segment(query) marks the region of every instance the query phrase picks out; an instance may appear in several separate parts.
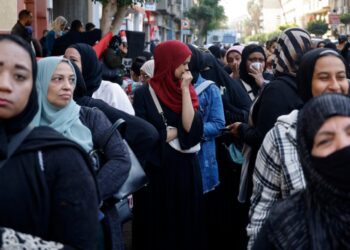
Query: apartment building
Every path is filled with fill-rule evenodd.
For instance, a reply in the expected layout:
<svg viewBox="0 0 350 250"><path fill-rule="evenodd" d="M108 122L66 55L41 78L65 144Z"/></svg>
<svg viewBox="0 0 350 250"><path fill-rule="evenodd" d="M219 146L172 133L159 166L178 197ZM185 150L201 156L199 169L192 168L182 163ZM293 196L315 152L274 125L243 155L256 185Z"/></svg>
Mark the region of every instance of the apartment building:
<svg viewBox="0 0 350 250"><path fill-rule="evenodd" d="M263 32L270 32L276 29L279 25L286 24L296 24L301 27L305 28L310 21L319 20L323 20L330 23L330 31L328 35L336 33L339 34L346 34L350 33L350 27L347 27L343 24L337 22L334 18L350 11L350 0L261 0L262 6L262 28Z"/></svg>

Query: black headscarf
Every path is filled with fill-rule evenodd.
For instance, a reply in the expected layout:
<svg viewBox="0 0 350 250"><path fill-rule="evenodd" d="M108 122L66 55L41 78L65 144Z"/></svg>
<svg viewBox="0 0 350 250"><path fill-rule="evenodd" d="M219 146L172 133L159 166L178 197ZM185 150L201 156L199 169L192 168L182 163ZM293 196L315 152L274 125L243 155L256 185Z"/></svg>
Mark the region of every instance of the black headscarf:
<svg viewBox="0 0 350 250"><path fill-rule="evenodd" d="M331 93L312 98L299 113L298 117L297 132L298 153L307 184L306 190L290 197L272 209L267 225L270 231L268 236L275 246L279 249L323 249L327 250L340 249L350 249L350 193L341 188L337 182L330 179L319 170L311 153L315 136L317 132L327 119L334 116L350 116L350 101L349 97L339 94ZM343 168L348 172L338 178L350 179L350 168ZM335 152L331 156L337 156L343 150L350 150L346 147ZM332 160L345 160L336 158Z"/></svg>
<svg viewBox="0 0 350 250"><path fill-rule="evenodd" d="M78 66L72 61L71 60L72 65L73 65L76 77L76 86L74 90L73 97L73 98L76 102L78 99L87 95L87 90L85 82L81 72Z"/></svg>
<svg viewBox="0 0 350 250"><path fill-rule="evenodd" d="M230 77L229 75L219 64L212 54L208 53L203 53L204 63L204 70L201 71L201 74L205 79L214 81L222 91L222 96L225 113L226 123L230 124L234 122L248 122L248 117L249 111L251 104L251 100L247 92L243 88L240 83Z"/></svg>
<svg viewBox="0 0 350 250"><path fill-rule="evenodd" d="M7 153L7 147L9 138L13 135L17 133L27 127L34 117L38 110L38 99L35 85L35 81L37 73L37 64L35 56L32 49L29 44L18 36L10 35L0 35L0 41L7 40L15 43L24 49L28 54L30 56L32 67L33 86L32 88L27 105L21 113L14 117L10 119L0 119L0 159L6 158Z"/></svg>
<svg viewBox="0 0 350 250"><path fill-rule="evenodd" d="M302 100L305 102L312 98L312 80L316 62L320 58L326 56L334 56L340 59L344 64L346 72L348 72L346 64L342 56L339 55L339 53L331 49L323 48L318 48L310 51L303 55L302 59L301 57L300 67L297 73L297 79L298 93ZM349 76L347 73L347 79Z"/></svg>
<svg viewBox="0 0 350 250"><path fill-rule="evenodd" d="M90 45L81 43L70 45L69 48L73 48L77 50L79 53L81 57L82 69L82 74L86 85L87 91L87 95L90 96L98 89L101 83L102 79L102 67L100 62L98 59L94 50Z"/></svg>
<svg viewBox="0 0 350 250"><path fill-rule="evenodd" d="M201 71L204 69L205 65L202 52L196 48L192 45L191 44L187 44L187 45L190 49L192 53L191 59L189 64L188 65L190 71L193 77L193 83L197 83L196 82Z"/></svg>
<svg viewBox="0 0 350 250"><path fill-rule="evenodd" d="M266 64L266 59L267 61L266 55L263 48L258 45L252 44L245 47L244 48L242 52L241 62L239 66L239 70L240 78L245 82L251 86L255 96L256 95L257 95L260 88L256 83L254 77L248 74L249 70L246 65L249 57L252 53L257 52L261 53L264 57L265 62L265 66L264 70L265 72Z"/></svg>
<svg viewBox="0 0 350 250"><path fill-rule="evenodd" d="M219 46L213 45L214 46L210 46L208 49L214 56L215 58L220 59L221 57L220 48Z"/></svg>
<svg viewBox="0 0 350 250"><path fill-rule="evenodd" d="M325 94L314 98L304 106L298 117L297 136L299 158L304 172L307 183L307 197L310 202L308 206L309 223L310 227L313 247L317 245L318 249L345 249L350 249L350 192L342 190L336 182L332 182L317 170L315 165L311 163L311 152L314 139L317 132L327 119L334 116L350 116L350 99L342 94ZM347 178L350 182L350 168L348 168ZM339 244L336 248L334 244Z"/></svg>
<svg viewBox="0 0 350 250"><path fill-rule="evenodd" d="M80 30L83 26L80 20L73 20L71 24L71 26L69 32L80 32Z"/></svg>

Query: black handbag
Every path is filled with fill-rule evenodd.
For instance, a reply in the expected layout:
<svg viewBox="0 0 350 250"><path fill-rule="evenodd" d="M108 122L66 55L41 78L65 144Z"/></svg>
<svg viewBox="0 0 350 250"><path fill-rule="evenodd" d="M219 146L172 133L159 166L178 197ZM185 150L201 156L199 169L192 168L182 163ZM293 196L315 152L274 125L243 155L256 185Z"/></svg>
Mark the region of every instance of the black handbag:
<svg viewBox="0 0 350 250"><path fill-rule="evenodd" d="M126 199L121 200L116 203L115 206L118 213L118 218L121 223L124 223L132 219L133 215L132 208L131 209L129 205L129 201L126 197Z"/></svg>
<svg viewBox="0 0 350 250"><path fill-rule="evenodd" d="M128 201L127 197L140 189L148 184L148 178L136 156L124 138L123 140L128 150L131 162L131 165L127 179L125 181L118 191L106 202L109 205L115 204L116 209L117 209L120 221L125 222L132 218L132 211L128 205ZM104 158L104 154L103 149L110 139L113 134L117 128L122 137L125 133L127 123L122 119L118 119L110 128L105 134L105 136L101 139L100 144L100 148L94 150L93 155L98 158L96 160L100 165Z"/></svg>
<svg viewBox="0 0 350 250"><path fill-rule="evenodd" d="M131 167L127 178L123 184L120 188L117 193L114 194L114 197L119 200L121 200L134 193L140 189L148 184L148 178L145 173L142 166L141 165L136 156L126 141L124 139L124 143L126 144L127 149L128 149L131 162Z"/></svg>

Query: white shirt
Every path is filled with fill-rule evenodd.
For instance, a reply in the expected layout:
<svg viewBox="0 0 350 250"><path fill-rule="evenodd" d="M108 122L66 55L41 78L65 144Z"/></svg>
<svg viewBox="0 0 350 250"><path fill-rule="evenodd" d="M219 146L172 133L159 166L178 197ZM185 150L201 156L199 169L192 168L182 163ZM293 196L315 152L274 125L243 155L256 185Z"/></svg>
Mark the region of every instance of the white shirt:
<svg viewBox="0 0 350 250"><path fill-rule="evenodd" d="M102 80L100 87L93 93L92 97L96 99L100 99L104 101L114 108L121 110L131 115L135 115L135 112L133 107L127 95L124 90L123 90L119 84L110 82L111 81Z"/></svg>

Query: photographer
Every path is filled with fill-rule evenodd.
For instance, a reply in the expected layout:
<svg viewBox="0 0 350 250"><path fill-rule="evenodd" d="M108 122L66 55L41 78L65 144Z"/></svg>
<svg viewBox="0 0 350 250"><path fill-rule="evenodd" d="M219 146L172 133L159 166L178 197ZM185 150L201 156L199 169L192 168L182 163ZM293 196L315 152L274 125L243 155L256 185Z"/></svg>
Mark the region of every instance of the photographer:
<svg viewBox="0 0 350 250"><path fill-rule="evenodd" d="M127 40L126 38L125 31L120 31L118 35L113 36L111 40L107 49L103 52L102 59L102 76L103 80L108 80L117 83L121 85L123 80L123 77L127 74L126 69L122 62L126 56L128 52Z"/></svg>

